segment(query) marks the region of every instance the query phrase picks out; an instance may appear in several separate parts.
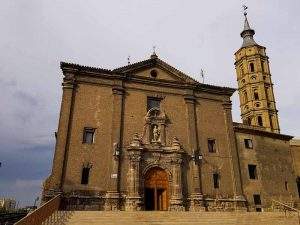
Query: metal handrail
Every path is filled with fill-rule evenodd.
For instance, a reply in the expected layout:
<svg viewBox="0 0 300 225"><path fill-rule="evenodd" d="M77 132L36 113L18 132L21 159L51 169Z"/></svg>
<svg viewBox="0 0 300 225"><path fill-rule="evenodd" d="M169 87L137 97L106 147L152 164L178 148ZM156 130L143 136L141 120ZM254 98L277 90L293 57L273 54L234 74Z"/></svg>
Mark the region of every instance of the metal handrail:
<svg viewBox="0 0 300 225"><path fill-rule="evenodd" d="M59 194L47 202L43 204L43 205L32 212L16 223L14 224L17 225L40 225L56 211L58 211L60 206L61 200L61 195Z"/></svg>
<svg viewBox="0 0 300 225"><path fill-rule="evenodd" d="M298 217L298 221L299 225L300 225L300 211L297 209L286 204L273 199L271 199L272 201L284 207L285 209L288 209L292 211L297 212ZM286 214L286 210L285 211L285 216Z"/></svg>

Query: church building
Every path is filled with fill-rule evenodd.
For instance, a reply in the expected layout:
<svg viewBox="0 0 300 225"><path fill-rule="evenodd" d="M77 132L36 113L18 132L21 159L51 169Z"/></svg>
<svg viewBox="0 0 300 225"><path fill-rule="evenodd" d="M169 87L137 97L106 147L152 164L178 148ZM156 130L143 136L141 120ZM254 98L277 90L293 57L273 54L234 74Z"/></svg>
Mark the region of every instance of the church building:
<svg viewBox="0 0 300 225"><path fill-rule="evenodd" d="M256 43L253 37L255 32L250 26L245 13L244 30L240 33L243 40L241 48L235 53L235 63L240 101L242 123L233 123L231 97L236 89L205 84L198 81L160 59L155 52L148 59L111 70L61 62L61 68L64 76L62 85L63 91L52 172L43 185L43 200L47 201L58 193L62 194L64 208L78 210L123 210L128 211L149 210L200 211L267 211L271 209L274 200L297 207L300 191L300 144L297 140L291 142L292 136L281 134L268 57L266 53L266 48Z"/></svg>

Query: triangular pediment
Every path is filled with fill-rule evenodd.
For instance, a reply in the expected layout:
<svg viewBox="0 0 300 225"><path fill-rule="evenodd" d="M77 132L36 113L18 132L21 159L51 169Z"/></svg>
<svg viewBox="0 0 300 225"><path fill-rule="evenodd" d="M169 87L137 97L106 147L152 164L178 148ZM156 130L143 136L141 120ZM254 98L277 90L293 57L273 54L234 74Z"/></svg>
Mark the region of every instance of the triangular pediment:
<svg viewBox="0 0 300 225"><path fill-rule="evenodd" d="M118 72L127 73L141 78L150 79L148 78L163 81L177 82L187 84L185 83L193 84L197 84L198 82L192 78L165 62L161 60L156 56L157 57L151 57L150 59L142 61L122 67L116 69L113 71Z"/></svg>

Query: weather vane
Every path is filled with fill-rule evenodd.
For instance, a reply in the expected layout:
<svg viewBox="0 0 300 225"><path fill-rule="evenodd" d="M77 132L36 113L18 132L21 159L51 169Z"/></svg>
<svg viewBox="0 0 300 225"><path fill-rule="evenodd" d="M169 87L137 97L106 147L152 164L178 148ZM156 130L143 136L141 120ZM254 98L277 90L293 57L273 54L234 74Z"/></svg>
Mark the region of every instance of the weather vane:
<svg viewBox="0 0 300 225"><path fill-rule="evenodd" d="M128 55L127 60L129 66L130 64L130 55Z"/></svg>
<svg viewBox="0 0 300 225"><path fill-rule="evenodd" d="M244 11L244 16L247 16L247 9L249 8L245 5L242 6Z"/></svg>
<svg viewBox="0 0 300 225"><path fill-rule="evenodd" d="M153 53L155 56L156 52L156 46L154 44L153 49Z"/></svg>
<svg viewBox="0 0 300 225"><path fill-rule="evenodd" d="M203 81L202 83L204 83L204 74L205 76L204 71L202 68L200 74L201 72L201 76Z"/></svg>

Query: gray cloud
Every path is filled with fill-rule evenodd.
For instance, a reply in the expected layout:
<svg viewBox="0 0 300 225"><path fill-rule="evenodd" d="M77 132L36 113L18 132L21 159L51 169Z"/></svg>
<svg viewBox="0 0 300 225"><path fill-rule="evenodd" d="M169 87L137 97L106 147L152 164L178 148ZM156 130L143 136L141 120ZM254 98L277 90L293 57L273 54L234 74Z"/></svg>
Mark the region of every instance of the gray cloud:
<svg viewBox="0 0 300 225"><path fill-rule="evenodd" d="M0 44L0 100L1 104L0 117L0 161L5 160L5 164L0 170L0 195L6 191L20 199L24 204L30 202L39 191L38 182L48 176L52 161L54 141L53 134L57 127L61 94L61 72L59 68L59 61L68 61L93 66L109 68L125 65L127 56L131 55L132 62L142 60L150 56L153 44L157 46L157 54L172 65L198 79L202 67L206 72L206 82L223 86L237 87L234 66L234 53L241 45L242 41L239 35L242 28L243 18L241 10L241 2L236 0L220 1L192 1L168 0L164 1L136 0L125 1L119 0L110 1L54 0L1 0L0 25L1 29ZM300 46L299 10L300 2L296 0L283 1L279 0L253 0L247 1L249 8L249 20L256 33L255 37L258 43L267 47L267 52L270 58L272 75L279 112L281 128L283 133L300 136L299 102L300 94L298 69ZM236 93L233 98L233 116L235 121L240 121L239 102ZM19 184L37 187L23 192Z"/></svg>

